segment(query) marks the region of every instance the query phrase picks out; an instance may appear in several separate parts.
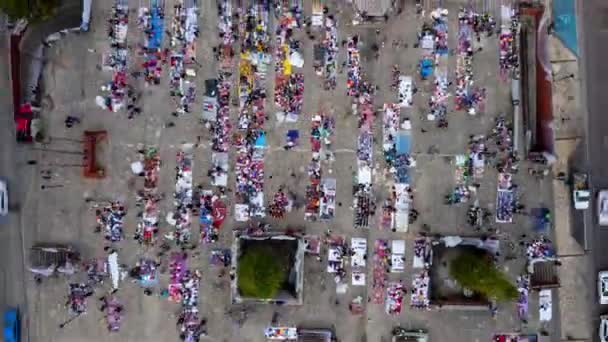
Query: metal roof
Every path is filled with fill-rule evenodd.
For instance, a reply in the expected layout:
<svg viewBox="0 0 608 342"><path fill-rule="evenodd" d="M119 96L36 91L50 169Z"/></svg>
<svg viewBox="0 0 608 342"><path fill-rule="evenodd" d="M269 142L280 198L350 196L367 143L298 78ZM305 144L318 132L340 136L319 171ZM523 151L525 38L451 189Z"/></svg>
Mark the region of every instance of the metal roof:
<svg viewBox="0 0 608 342"><path fill-rule="evenodd" d="M390 9L392 0L354 0L354 4L359 12L366 12L367 15L373 17L384 16L388 11Z"/></svg>

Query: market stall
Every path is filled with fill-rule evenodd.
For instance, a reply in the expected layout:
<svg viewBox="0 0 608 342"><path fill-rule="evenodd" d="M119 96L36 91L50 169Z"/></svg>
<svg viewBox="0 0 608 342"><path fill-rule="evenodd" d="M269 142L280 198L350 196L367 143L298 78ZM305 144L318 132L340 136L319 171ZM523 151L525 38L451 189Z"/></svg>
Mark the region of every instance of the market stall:
<svg viewBox="0 0 608 342"><path fill-rule="evenodd" d="M515 9L507 5L501 5L501 23L499 39L499 59L500 75L503 80L506 81L510 72L516 72L519 67L519 54L516 37L517 37L520 28L518 16Z"/></svg>
<svg viewBox="0 0 608 342"><path fill-rule="evenodd" d="M193 168L193 158L190 146L185 146L177 153L176 178L176 182L174 196L174 211L168 215L167 220L170 225L174 226L174 231L166 235L166 237L173 240L179 245L183 246L189 242L191 235L190 229L193 204L192 198L193 194L192 174Z"/></svg>
<svg viewBox="0 0 608 342"><path fill-rule="evenodd" d="M432 247L431 242L427 237L417 238L414 242L414 249L413 268L420 269L425 269L429 267L432 263Z"/></svg>
<svg viewBox="0 0 608 342"><path fill-rule="evenodd" d="M200 195L199 219L200 233L200 241L207 243L213 243L217 241L220 229L227 215L227 207L221 197L209 190L204 190Z"/></svg>
<svg viewBox="0 0 608 342"><path fill-rule="evenodd" d="M413 104L413 84L411 76L403 76L403 75L398 78L399 82L398 89L398 101L399 107L411 107Z"/></svg>
<svg viewBox="0 0 608 342"><path fill-rule="evenodd" d="M373 269L373 280L371 298L373 303L378 304L383 304L386 289L387 271L389 268L389 261L390 253L388 243L386 240L376 240L374 244Z"/></svg>
<svg viewBox="0 0 608 342"><path fill-rule="evenodd" d="M212 168L209 173L211 177L211 183L213 186L224 187L228 186L229 162L229 154L224 152L220 153L213 152L212 155Z"/></svg>
<svg viewBox="0 0 608 342"><path fill-rule="evenodd" d="M400 283L391 283L387 288L386 292L386 296L385 309L386 313L390 315L398 315L402 312L403 306L403 302L405 295L405 287Z"/></svg>
<svg viewBox="0 0 608 342"><path fill-rule="evenodd" d="M321 192L320 197L319 216L321 220L331 220L335 215L336 184L336 178L323 178L321 181Z"/></svg>
<svg viewBox="0 0 608 342"><path fill-rule="evenodd" d="M136 199L136 203L139 210L137 227L133 238L141 244L151 245L155 243L159 228L159 212L158 203L162 197L157 192L157 188L159 173L161 162L158 152L155 148L149 148L143 151L143 162L134 165L137 171L144 176L144 188L138 192Z"/></svg>
<svg viewBox="0 0 608 342"><path fill-rule="evenodd" d="M393 240L391 244L391 258L390 269L391 273L400 273L404 272L405 266L405 240Z"/></svg>
<svg viewBox="0 0 608 342"><path fill-rule="evenodd" d="M297 327L267 327L264 332L266 338L270 340L295 341L296 341L298 337L297 331Z"/></svg>
<svg viewBox="0 0 608 342"><path fill-rule="evenodd" d="M106 319L106 323L108 331L113 332L119 332L121 325L123 316L123 312L124 306L120 302L116 296L112 296L108 297L104 297L103 306L105 308L104 312Z"/></svg>
<svg viewBox="0 0 608 342"><path fill-rule="evenodd" d="M100 88L107 95L97 97L96 101L99 106L110 111L116 112L125 106L127 94L127 67L128 53L127 44L128 22L129 9L127 1L117 0L112 7L111 16L109 20L108 34L110 41L110 51L102 57L102 69L112 71L112 78L110 82Z"/></svg>
<svg viewBox="0 0 608 342"><path fill-rule="evenodd" d="M366 266L367 254L367 240L364 238L351 238L351 248L355 254L352 255L352 259L351 263L353 268L360 268Z"/></svg>
<svg viewBox="0 0 608 342"><path fill-rule="evenodd" d="M123 219L126 214L125 206L120 202L116 201L117 202L112 202L108 205L96 211L96 216L97 226L96 231L104 233L105 239L111 242L116 242L120 241L124 238L123 223Z"/></svg>
<svg viewBox="0 0 608 342"><path fill-rule="evenodd" d="M428 309L430 304L429 295L430 277L427 270L425 270L415 275L412 281L412 288L410 305L412 308L423 309Z"/></svg>
<svg viewBox="0 0 608 342"><path fill-rule="evenodd" d="M144 79L147 85L153 84L157 85L160 84L160 79L162 71L162 65L165 58L162 49L162 43L164 31L164 0L150 0L149 7L140 7L138 13L138 25L144 36L144 41L142 50L144 59L142 66L144 70Z"/></svg>

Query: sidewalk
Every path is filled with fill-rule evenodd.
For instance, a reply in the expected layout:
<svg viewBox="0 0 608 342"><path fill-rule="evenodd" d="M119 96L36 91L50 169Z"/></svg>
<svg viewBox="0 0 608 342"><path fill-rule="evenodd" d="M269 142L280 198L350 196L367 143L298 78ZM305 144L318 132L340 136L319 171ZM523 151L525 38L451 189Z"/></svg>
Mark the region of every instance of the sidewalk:
<svg viewBox="0 0 608 342"><path fill-rule="evenodd" d="M554 202L555 242L562 264L559 269L561 286L557 291L558 295L560 327L560 336L562 341L590 341L594 333L592 312L595 295L595 287L589 285L594 284L595 275L592 255L584 252L584 224L583 212L574 210L570 186L558 180L553 181ZM585 167L585 122L580 85L578 58L553 35L549 35L549 55L552 71L552 106L554 115L555 149L557 160L553 167L553 175L563 172L568 176L576 170L573 166L584 172ZM547 10L551 10L551 0L546 0Z"/></svg>

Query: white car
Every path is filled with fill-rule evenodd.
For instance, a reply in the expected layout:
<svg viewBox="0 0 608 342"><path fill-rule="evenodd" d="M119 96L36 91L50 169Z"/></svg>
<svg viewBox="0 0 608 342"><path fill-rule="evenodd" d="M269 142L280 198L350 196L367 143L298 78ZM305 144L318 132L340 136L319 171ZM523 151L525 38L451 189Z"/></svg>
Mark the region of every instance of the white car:
<svg viewBox="0 0 608 342"><path fill-rule="evenodd" d="M598 292L599 300L600 304L608 304L608 271L600 271L598 274Z"/></svg>
<svg viewBox="0 0 608 342"><path fill-rule="evenodd" d="M601 226L607 226L608 224L608 190L603 190L598 193L597 201L598 211L597 216L598 214L598 224Z"/></svg>
<svg viewBox="0 0 608 342"><path fill-rule="evenodd" d="M602 315L603 316L600 316L599 334L600 340L602 342L608 342L608 315Z"/></svg>
<svg viewBox="0 0 608 342"><path fill-rule="evenodd" d="M7 216L8 214L8 206L9 204L8 199L8 195L7 184L5 180L0 180L0 216Z"/></svg>

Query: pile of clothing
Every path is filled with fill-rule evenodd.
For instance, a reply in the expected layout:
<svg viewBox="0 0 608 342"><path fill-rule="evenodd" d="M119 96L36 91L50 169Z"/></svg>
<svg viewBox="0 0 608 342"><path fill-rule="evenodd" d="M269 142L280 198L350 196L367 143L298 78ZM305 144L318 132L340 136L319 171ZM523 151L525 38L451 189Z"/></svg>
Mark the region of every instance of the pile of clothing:
<svg viewBox="0 0 608 342"><path fill-rule="evenodd" d="M238 135L235 144L237 151L235 173L236 175L237 203L247 206L247 219L252 216L265 217L265 210L263 201L264 193L264 159L265 133L260 130L252 129L248 131L246 136Z"/></svg>
<svg viewBox="0 0 608 342"><path fill-rule="evenodd" d="M176 181L174 199L175 209L170 223L175 226L174 232L169 235L171 239L174 239L178 245L183 246L190 241L191 234L190 230L191 222L191 215L193 207L193 180L192 176L193 168L193 157L190 151L184 150L177 152Z"/></svg>
<svg viewBox="0 0 608 342"><path fill-rule="evenodd" d="M287 117L289 121L296 121L301 111L303 103L304 87L304 77L302 73L294 73L291 68L302 66L292 64L292 59L299 57L301 60L300 46L300 42L294 38L294 29L299 28L299 22L292 14L292 12L287 10L289 7L284 8L279 6L285 10L279 10L276 32L275 65L275 89L274 93L275 103L284 113ZM294 13L300 13L296 9Z"/></svg>
<svg viewBox="0 0 608 342"><path fill-rule="evenodd" d="M432 247L431 242L427 237L422 237L416 239L414 243L414 250L413 267L419 269L428 269L432 262Z"/></svg>
<svg viewBox="0 0 608 342"><path fill-rule="evenodd" d="M144 63L142 65L144 69L144 76L146 85L152 84L159 85L162 71L162 64L165 57L162 51L162 42L164 31L164 3L160 0L153 0L151 3L151 8L143 7L139 8L138 19L138 26L144 33L145 37L143 48Z"/></svg>
<svg viewBox="0 0 608 342"><path fill-rule="evenodd" d="M372 170L373 166L372 154L373 150L373 131L374 111L371 94L365 86L366 82L362 82L362 86L357 97L356 110L359 117L358 122L359 132L357 146L357 159L358 175L354 193L355 226L363 227L367 227L369 223L369 219L373 214L374 209L371 205Z"/></svg>
<svg viewBox="0 0 608 342"><path fill-rule="evenodd" d="M184 253L175 252L171 254L170 259L169 266L170 280L168 288L169 294L169 299L175 302L181 302L182 298L182 284L185 278L185 275L187 271L187 255L188 254Z"/></svg>
<svg viewBox="0 0 608 342"><path fill-rule="evenodd" d="M387 240L376 240L374 244L373 269L373 276L372 293L371 297L373 303L378 304L382 304L384 301L384 297L386 286L386 282L388 278L387 274L390 269L389 261L391 256L391 252Z"/></svg>
<svg viewBox="0 0 608 342"><path fill-rule="evenodd" d="M337 64L339 48L338 45L338 36L337 23L333 16L334 15L328 15L325 19L325 35L322 44L324 52L324 62L322 74L324 77L324 90L332 90L336 88L336 84Z"/></svg>
<svg viewBox="0 0 608 342"><path fill-rule="evenodd" d="M503 6L501 12L502 23L499 38L499 58L500 74L503 79L506 80L507 76L510 71L516 71L519 67L518 49L515 38L519 31L519 21L518 16L514 9Z"/></svg>
<svg viewBox="0 0 608 342"><path fill-rule="evenodd" d="M412 287L410 307L418 309L428 309L430 304L429 297L429 291L430 277L427 270L425 270L415 275L412 281Z"/></svg>
<svg viewBox="0 0 608 342"><path fill-rule="evenodd" d="M111 49L108 55L104 57L103 65L112 71L112 79L110 83L102 87L102 90L109 92L109 95L105 97L97 96L97 104L110 111L117 112L120 108L124 106L127 95L127 62L128 54L127 43L128 21L129 8L128 4L118 1L112 6L111 17L108 21L109 22L108 33Z"/></svg>
<svg viewBox="0 0 608 342"><path fill-rule="evenodd" d="M469 141L469 145L467 162L468 174L478 179L482 177L484 172L485 166L485 157L489 154L488 149L485 144L486 138L482 135L475 135L470 137Z"/></svg>
<svg viewBox="0 0 608 342"><path fill-rule="evenodd" d="M386 313L390 315L398 315L401 313L403 306L403 301L405 294L406 290L402 283L391 283L386 290L387 294L386 301L385 305Z"/></svg>
<svg viewBox="0 0 608 342"><path fill-rule="evenodd" d="M196 62L195 55L195 41L199 34L198 21L198 8L194 7L186 7L183 0L179 0L174 6L174 13L172 23L171 47L170 66L171 64L170 73L171 96L178 97L178 103L177 114L189 113L190 109L189 107L195 99L196 89L194 81L196 74L194 70L186 68L186 64ZM187 77L191 78L190 81Z"/></svg>
<svg viewBox="0 0 608 342"><path fill-rule="evenodd" d="M126 214L125 206L120 202L116 201L111 203L100 210L97 210L96 215L97 226L96 231L100 232L104 231L105 239L111 242L116 242L120 241L124 238L123 225L123 219Z"/></svg>
<svg viewBox="0 0 608 342"><path fill-rule="evenodd" d="M226 206L219 196L210 191L204 191L200 196L199 219L201 241L208 243L212 243L217 241L219 237L219 232L222 224L226 218L227 208Z"/></svg>
<svg viewBox="0 0 608 342"><path fill-rule="evenodd" d="M232 260L231 251L228 249L224 249L216 248L211 250L210 259L210 261L209 261L211 265L223 267L227 267L231 265L231 258Z"/></svg>
<svg viewBox="0 0 608 342"><path fill-rule="evenodd" d="M108 277L109 273L108 272L108 265L106 259L102 258L96 258L89 261L84 264L84 268L87 274L87 277L90 285L98 284L102 284L104 280Z"/></svg>
<svg viewBox="0 0 608 342"><path fill-rule="evenodd" d="M158 234L159 218L158 202L163 198L158 193L157 185L158 183L158 174L160 169L161 161L158 152L155 148L150 148L143 152L143 166L144 188L138 192L136 199L136 204L140 209L138 216L138 221L137 228L133 238L141 244L152 245L155 241Z"/></svg>

